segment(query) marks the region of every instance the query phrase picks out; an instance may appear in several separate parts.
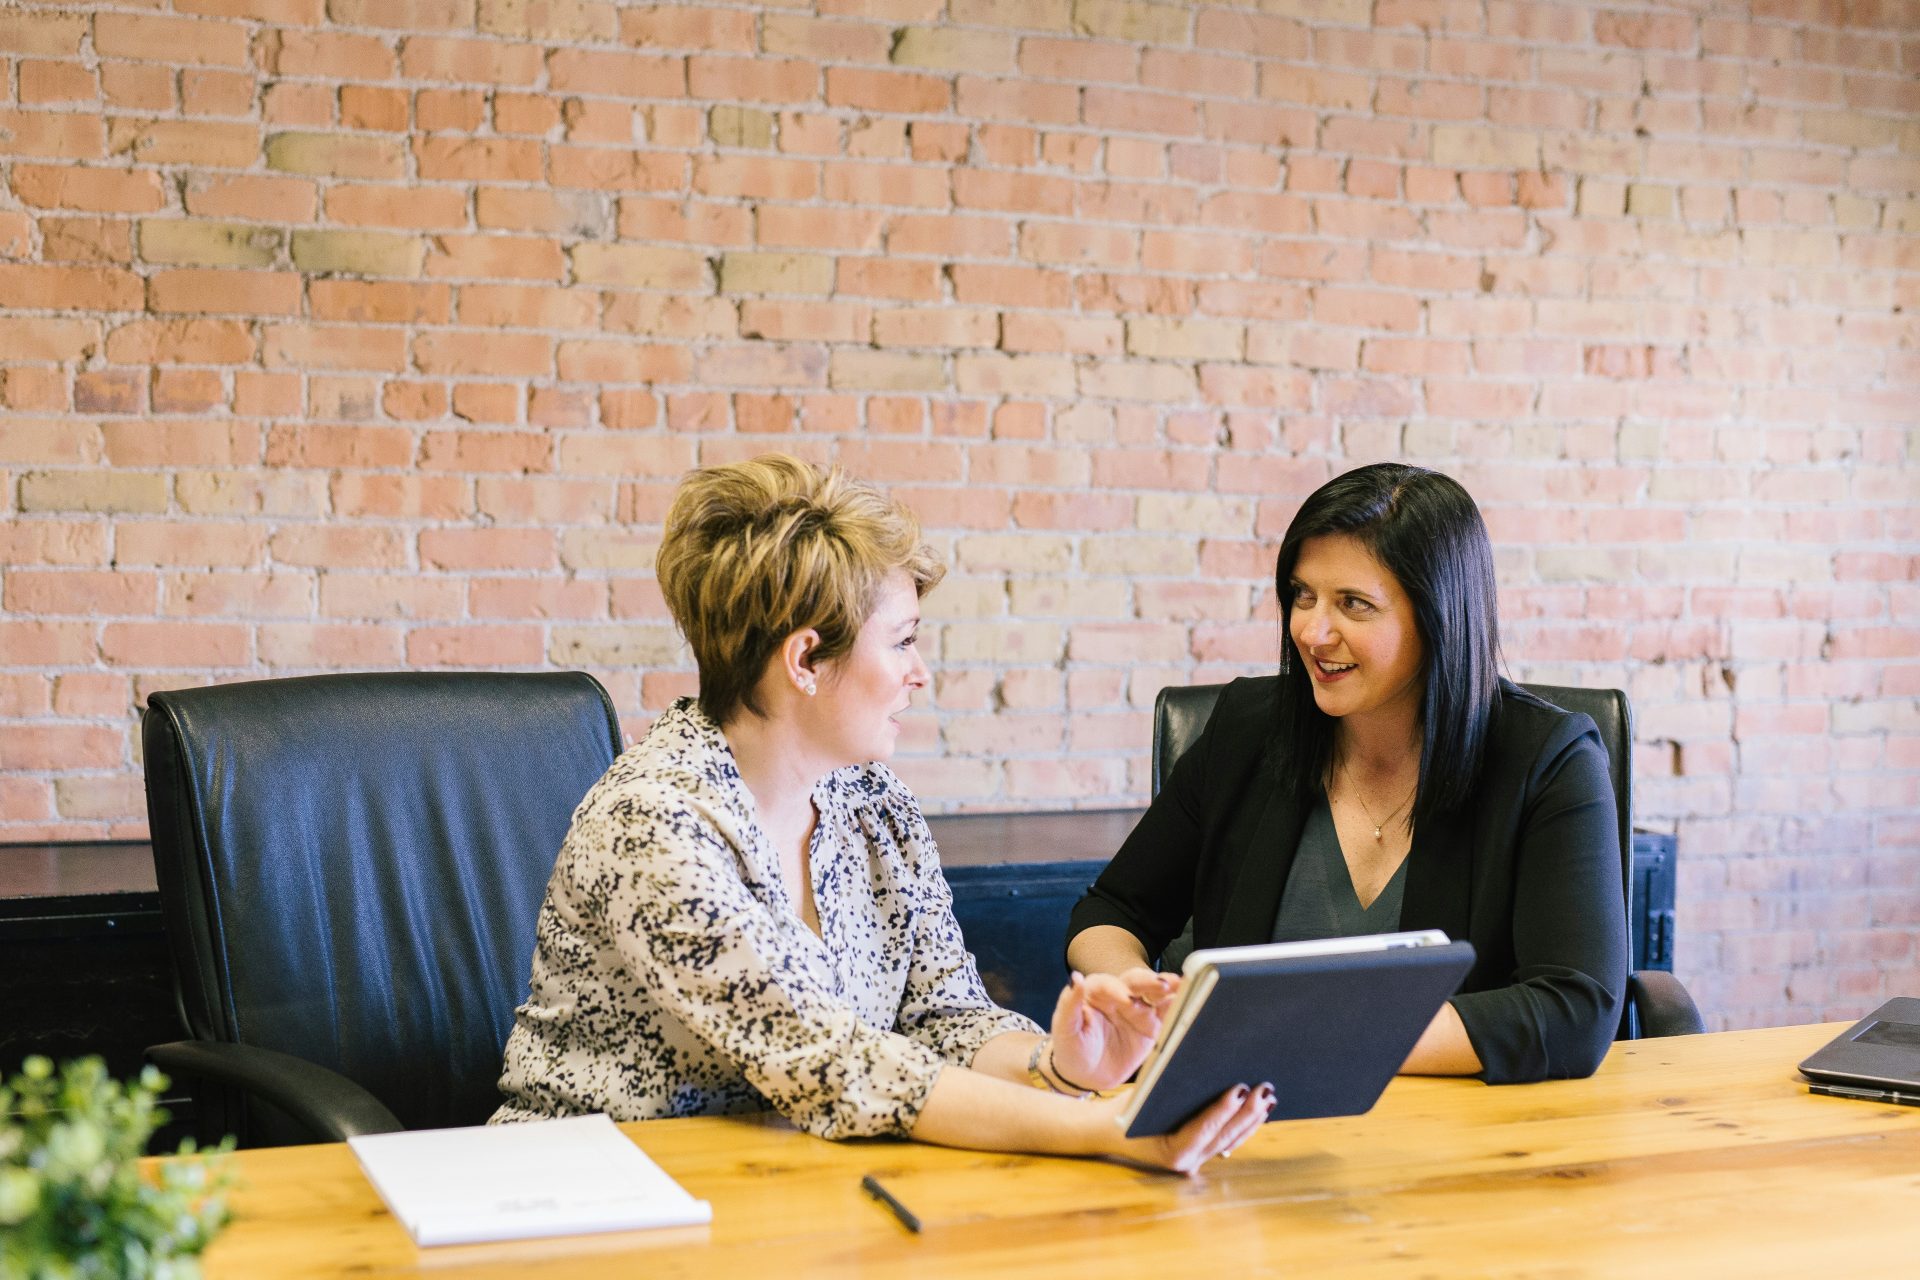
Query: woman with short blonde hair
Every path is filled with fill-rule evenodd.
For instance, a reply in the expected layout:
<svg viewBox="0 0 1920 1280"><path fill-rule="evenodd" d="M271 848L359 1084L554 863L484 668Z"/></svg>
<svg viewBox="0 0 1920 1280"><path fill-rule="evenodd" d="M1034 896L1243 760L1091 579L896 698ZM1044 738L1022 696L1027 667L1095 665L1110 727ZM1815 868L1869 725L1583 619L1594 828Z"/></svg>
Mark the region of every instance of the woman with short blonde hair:
<svg viewBox="0 0 1920 1280"><path fill-rule="evenodd" d="M740 707L764 715L754 703L754 688L783 637L808 627L819 633L814 660L831 662L849 652L890 571L904 570L921 597L941 580L946 570L921 539L918 523L906 509L836 469L823 472L787 455L766 455L755 460L696 472L680 490L669 512L655 570L670 611L691 646L699 672L699 704L716 723L726 724Z"/></svg>
<svg viewBox="0 0 1920 1280"><path fill-rule="evenodd" d="M770 456L693 473L670 508L656 566L664 596L699 665L699 698L678 701L595 785L575 813L539 915L530 995L507 1042L499 1121L605 1110L619 1120L776 1109L810 1132L831 1138L895 1134L947 1145L1112 1156L1186 1172L1246 1140L1272 1106L1269 1088L1233 1090L1172 1136L1127 1141L1116 1124L1119 1102L1093 1095L1132 1076L1156 1036L1172 985L1156 976L1074 978L1056 1005L1051 1035L989 1000L958 930L933 841L914 797L886 765L912 694L929 682L916 648L920 598L944 572L908 511L868 485L788 457Z"/></svg>

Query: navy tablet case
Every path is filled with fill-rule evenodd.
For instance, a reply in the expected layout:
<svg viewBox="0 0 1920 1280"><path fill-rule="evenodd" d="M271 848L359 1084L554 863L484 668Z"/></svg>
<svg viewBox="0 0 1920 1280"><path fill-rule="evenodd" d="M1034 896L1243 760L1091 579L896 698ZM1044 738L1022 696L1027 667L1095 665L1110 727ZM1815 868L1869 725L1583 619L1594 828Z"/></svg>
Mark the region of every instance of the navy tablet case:
<svg viewBox="0 0 1920 1280"><path fill-rule="evenodd" d="M1129 1138L1173 1132L1234 1085L1273 1082L1277 1098L1271 1120L1356 1115L1373 1106L1445 999L1456 991L1473 963L1474 951L1468 942L1274 959L1221 967L1211 992L1126 1131Z"/></svg>

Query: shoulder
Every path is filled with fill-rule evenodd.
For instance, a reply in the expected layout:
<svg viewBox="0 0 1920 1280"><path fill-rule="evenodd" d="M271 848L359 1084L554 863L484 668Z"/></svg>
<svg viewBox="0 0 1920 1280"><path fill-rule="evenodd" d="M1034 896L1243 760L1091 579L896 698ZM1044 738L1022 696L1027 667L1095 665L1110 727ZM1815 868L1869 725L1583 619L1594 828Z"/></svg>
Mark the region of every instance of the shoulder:
<svg viewBox="0 0 1920 1280"><path fill-rule="evenodd" d="M1488 774L1531 778L1571 756L1592 755L1605 771L1606 750L1593 719L1585 713L1565 710L1512 682L1501 679L1498 709L1489 734L1487 764Z"/></svg>
<svg viewBox="0 0 1920 1280"><path fill-rule="evenodd" d="M834 803L844 806L855 824L870 841L884 841L896 846L911 859L920 852L932 853L932 839L919 803L909 787L886 765L877 761L835 770L825 781Z"/></svg>
<svg viewBox="0 0 1920 1280"><path fill-rule="evenodd" d="M739 773L720 733L697 709L681 703L661 715L639 742L625 750L585 797L575 814L575 828L613 822L624 827L731 826L741 807Z"/></svg>
<svg viewBox="0 0 1920 1280"><path fill-rule="evenodd" d="M1235 738L1265 739L1271 734L1278 708L1280 676L1236 678L1222 688L1207 726Z"/></svg>

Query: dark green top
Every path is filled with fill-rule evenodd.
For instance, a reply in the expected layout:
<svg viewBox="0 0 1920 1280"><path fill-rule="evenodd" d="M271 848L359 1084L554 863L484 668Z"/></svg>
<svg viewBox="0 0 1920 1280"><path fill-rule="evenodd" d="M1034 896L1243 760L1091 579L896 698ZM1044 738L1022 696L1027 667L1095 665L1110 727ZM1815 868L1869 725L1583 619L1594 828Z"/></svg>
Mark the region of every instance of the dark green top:
<svg viewBox="0 0 1920 1280"><path fill-rule="evenodd" d="M1408 862L1405 858L1370 906L1360 906L1327 801L1323 798L1308 814L1283 891L1272 932L1273 942L1314 940L1398 931Z"/></svg>

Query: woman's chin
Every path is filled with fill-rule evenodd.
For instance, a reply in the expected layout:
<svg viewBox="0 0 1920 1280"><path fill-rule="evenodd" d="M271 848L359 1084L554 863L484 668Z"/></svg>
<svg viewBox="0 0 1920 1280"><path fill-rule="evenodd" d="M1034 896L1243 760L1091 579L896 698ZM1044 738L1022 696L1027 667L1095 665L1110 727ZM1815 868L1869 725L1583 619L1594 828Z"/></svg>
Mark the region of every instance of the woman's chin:
<svg viewBox="0 0 1920 1280"><path fill-rule="evenodd" d="M1322 686L1316 684L1314 688L1314 696L1317 708L1324 714L1336 718L1346 713L1346 700Z"/></svg>

